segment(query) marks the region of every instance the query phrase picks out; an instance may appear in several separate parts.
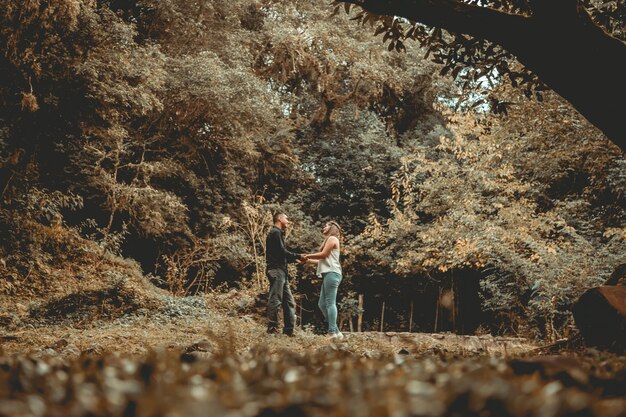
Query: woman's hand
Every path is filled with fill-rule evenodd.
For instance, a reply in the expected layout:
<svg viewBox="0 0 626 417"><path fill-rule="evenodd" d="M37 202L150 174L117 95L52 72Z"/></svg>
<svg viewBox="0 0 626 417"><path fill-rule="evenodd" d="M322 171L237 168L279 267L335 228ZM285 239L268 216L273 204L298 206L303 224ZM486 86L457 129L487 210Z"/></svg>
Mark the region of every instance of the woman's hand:
<svg viewBox="0 0 626 417"><path fill-rule="evenodd" d="M304 254L303 257L304 261L302 261L306 264L312 265L316 265L319 261L319 260L309 258L311 257L311 254Z"/></svg>

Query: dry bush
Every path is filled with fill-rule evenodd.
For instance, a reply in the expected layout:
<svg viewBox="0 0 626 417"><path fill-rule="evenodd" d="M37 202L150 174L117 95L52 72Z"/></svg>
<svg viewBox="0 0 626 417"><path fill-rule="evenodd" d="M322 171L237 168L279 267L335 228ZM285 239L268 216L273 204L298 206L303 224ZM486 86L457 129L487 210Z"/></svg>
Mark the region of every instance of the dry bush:
<svg viewBox="0 0 626 417"><path fill-rule="evenodd" d="M120 258L105 246L106 242L84 239L76 228L70 227L65 223L62 212L82 207L82 199L72 194L66 194L33 188L24 203L22 212L14 213L11 218L2 217L3 226L10 225L14 228L4 238L16 245L11 252L4 251L0 280L0 293L4 296L0 311L19 315L23 313L13 307L17 304L24 306L31 305L31 318L52 323L57 319L67 319L74 322L86 322L98 318L113 318L141 308L155 309L158 305L155 289L143 275L140 267L133 261Z"/></svg>
<svg viewBox="0 0 626 417"><path fill-rule="evenodd" d="M30 93L22 93L22 99L21 106L23 111L35 112L39 109L39 105L37 99L37 98L34 94Z"/></svg>
<svg viewBox="0 0 626 417"><path fill-rule="evenodd" d="M94 290L84 290L72 293L59 299L53 299L42 304L34 304L29 311L30 318L35 319L39 323L58 324L64 322L71 322L75 326L85 323L91 324L99 320L112 320L134 312L141 308L149 310L156 309L158 304L133 288L126 286L123 280L112 282L111 287Z"/></svg>

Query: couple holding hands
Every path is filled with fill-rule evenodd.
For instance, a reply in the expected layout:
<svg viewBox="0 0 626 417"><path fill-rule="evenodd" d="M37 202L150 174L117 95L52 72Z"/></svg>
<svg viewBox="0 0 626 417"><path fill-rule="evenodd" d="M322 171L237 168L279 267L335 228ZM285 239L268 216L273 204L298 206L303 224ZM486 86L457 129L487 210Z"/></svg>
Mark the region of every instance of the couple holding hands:
<svg viewBox="0 0 626 417"><path fill-rule="evenodd" d="M295 321L295 302L290 288L287 264L298 261L317 265L317 275L323 279L318 306L322 312L328 324L328 333L331 338L343 338L343 334L339 330L337 326L337 308L336 304L337 290L342 278L342 271L340 263L340 245L341 229L337 223L332 221L327 223L322 232L326 238L318 252L309 254L301 254L288 251L285 246L285 231L290 222L285 212L278 212L273 215L273 225L266 239L266 274L270 283L268 306L268 333L276 333L278 329L278 311L282 305L284 324L283 334L293 336Z"/></svg>

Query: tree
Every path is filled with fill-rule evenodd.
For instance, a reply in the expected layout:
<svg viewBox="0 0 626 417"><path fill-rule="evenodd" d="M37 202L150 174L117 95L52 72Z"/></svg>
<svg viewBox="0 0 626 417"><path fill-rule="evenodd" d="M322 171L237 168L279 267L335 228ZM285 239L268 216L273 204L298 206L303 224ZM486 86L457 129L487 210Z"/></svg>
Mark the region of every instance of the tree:
<svg viewBox="0 0 626 417"><path fill-rule="evenodd" d="M389 218L372 218L366 230L345 246L345 269L352 272L352 280L367 285L380 277L406 278L408 288L412 281L425 282L441 280L442 274L453 272L459 280L480 278L482 309L497 318L493 323L505 324L516 331L532 330L552 339L564 335L571 317L569 310L572 302L588 288L602 282L616 264L622 263L626 247L624 199L623 160L618 149L607 152L603 135L553 93L548 93L544 103L525 101L506 119L489 115L453 115L448 126L451 133L442 134L437 147L418 137L402 159L403 165L394 176ZM510 93L518 93L511 87L503 84L496 93L508 98ZM561 138L558 143L549 143L546 138Z"/></svg>
<svg viewBox="0 0 626 417"><path fill-rule="evenodd" d="M442 73L452 71L453 77L469 77L463 68L480 69L472 75L474 81L481 75L494 76L507 76L514 85L526 84L528 95L542 91L544 83L567 100L584 116L622 149L626 151L626 134L620 112L615 111L615 103L620 103L626 93L626 79L623 74L626 63L626 45L623 40L626 5L623 1L563 0L488 0L479 2L475 0L349 0L334 3L343 3L348 13L352 3L364 9L354 18L365 24L378 22L377 34L385 33L384 40L391 39L389 49L403 50L405 39L414 39L429 47L428 56L432 51L434 60L444 65ZM526 68L517 68L510 62L512 54ZM395 17L402 17L409 20L408 24ZM441 29L448 31L450 36L443 35Z"/></svg>
<svg viewBox="0 0 626 417"><path fill-rule="evenodd" d="M295 191L309 199L297 201L301 205L319 200L311 191L331 189L328 197L341 196L341 185L356 189L349 216L364 218L377 202L382 209L390 187L386 178L397 164L388 152L369 151L355 162L349 158L370 129L369 120L390 132L385 137L393 146L395 132L404 132L434 113L431 77L434 65L426 61L415 62L395 53L370 54L377 48L375 40L345 19L339 24L328 22L326 6L298 2L224 1L201 1L192 7L184 0L101 1L83 0L32 1L0 0L0 161L0 230L20 230L22 207L30 207L28 196L41 195L53 202L76 196L84 201L84 208L69 210L62 201L55 213L68 228L78 227L86 238L102 242L116 241L116 252L140 261L145 271L167 270L173 261L182 273L167 275L178 279L188 271L193 282L194 268L218 275L229 268L232 281L249 272L248 240L242 230L229 230L237 236L235 252L219 246L225 216L239 221L247 215L243 202L261 194L268 202L283 202ZM342 161L340 183L327 178L338 173L326 167L316 169L317 179L303 165L316 160L309 150L315 150L331 163L337 153ZM361 168L370 166L386 174L363 181ZM19 247L5 235L0 238L0 249ZM319 144L319 138L339 141L330 151ZM312 210L314 222L333 213ZM211 248L211 256L205 259L202 248ZM31 218L42 218L35 206ZM378 150L380 144L370 143L366 147ZM338 46L339 40L355 38Z"/></svg>

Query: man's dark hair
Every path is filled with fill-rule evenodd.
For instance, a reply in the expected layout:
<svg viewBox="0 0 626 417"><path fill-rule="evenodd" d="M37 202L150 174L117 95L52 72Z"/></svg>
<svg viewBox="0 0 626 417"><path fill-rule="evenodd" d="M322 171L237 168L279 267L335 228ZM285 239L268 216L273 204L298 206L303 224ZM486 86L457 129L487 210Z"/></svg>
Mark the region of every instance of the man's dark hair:
<svg viewBox="0 0 626 417"><path fill-rule="evenodd" d="M273 223L279 222L278 221L280 216L284 214L286 214L282 211L278 211L273 214Z"/></svg>

